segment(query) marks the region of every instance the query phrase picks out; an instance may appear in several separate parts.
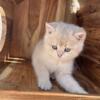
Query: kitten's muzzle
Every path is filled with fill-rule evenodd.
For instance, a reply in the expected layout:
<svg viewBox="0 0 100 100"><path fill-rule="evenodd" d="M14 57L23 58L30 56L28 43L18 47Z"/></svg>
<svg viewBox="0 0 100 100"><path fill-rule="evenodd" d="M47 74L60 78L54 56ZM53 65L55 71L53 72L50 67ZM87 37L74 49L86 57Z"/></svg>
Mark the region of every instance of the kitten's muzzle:
<svg viewBox="0 0 100 100"><path fill-rule="evenodd" d="M61 56L65 53L62 51L57 51L58 58L59 57L63 57Z"/></svg>

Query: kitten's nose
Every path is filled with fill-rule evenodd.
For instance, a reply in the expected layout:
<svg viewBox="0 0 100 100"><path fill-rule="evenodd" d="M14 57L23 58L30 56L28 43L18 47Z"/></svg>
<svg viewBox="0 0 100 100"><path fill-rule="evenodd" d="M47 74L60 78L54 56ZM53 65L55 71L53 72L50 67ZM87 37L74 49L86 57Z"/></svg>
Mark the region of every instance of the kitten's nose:
<svg viewBox="0 0 100 100"><path fill-rule="evenodd" d="M64 52L62 51L57 51L58 58L59 57L61 57L62 56Z"/></svg>

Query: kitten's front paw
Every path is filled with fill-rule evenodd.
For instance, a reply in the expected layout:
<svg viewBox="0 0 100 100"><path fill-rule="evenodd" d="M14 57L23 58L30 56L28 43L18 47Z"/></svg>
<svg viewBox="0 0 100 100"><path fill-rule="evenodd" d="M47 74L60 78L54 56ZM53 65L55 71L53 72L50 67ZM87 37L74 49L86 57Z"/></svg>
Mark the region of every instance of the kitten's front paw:
<svg viewBox="0 0 100 100"><path fill-rule="evenodd" d="M50 81L42 81L44 80L38 82L38 87L42 89L43 90L50 90L52 87L52 85Z"/></svg>
<svg viewBox="0 0 100 100"><path fill-rule="evenodd" d="M84 90L85 91L80 91L81 94L88 94L88 92Z"/></svg>
<svg viewBox="0 0 100 100"><path fill-rule="evenodd" d="M83 89L79 89L81 90L76 90L75 94L76 93L81 94L88 94L88 92Z"/></svg>

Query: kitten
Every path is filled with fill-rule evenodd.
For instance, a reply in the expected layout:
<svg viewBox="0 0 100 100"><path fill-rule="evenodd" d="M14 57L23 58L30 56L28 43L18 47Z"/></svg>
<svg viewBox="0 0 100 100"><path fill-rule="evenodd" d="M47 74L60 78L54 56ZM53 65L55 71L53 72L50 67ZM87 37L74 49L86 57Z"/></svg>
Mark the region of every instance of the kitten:
<svg viewBox="0 0 100 100"><path fill-rule="evenodd" d="M78 26L71 24L67 24L63 22L52 22L50 23L46 23L46 30L44 38L40 40L38 44L36 46L33 53L32 58L32 64L34 68L37 78L38 83L38 87L39 87L44 90L49 90L52 88L52 84L50 80L50 76L53 72L55 77L55 78L59 85L67 91L74 93L81 93L85 94L87 93L78 83L74 78L72 75L74 67L74 61L75 59L80 53L83 49L84 45L84 42L86 37L86 33L84 29Z"/></svg>

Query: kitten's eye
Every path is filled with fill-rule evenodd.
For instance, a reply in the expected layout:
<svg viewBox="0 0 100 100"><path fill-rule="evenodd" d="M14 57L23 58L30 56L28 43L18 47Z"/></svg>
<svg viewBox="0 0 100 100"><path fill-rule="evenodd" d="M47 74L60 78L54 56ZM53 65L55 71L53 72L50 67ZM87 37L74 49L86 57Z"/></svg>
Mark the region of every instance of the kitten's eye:
<svg viewBox="0 0 100 100"><path fill-rule="evenodd" d="M64 52L70 52L72 50L70 48L66 48L65 47Z"/></svg>
<svg viewBox="0 0 100 100"><path fill-rule="evenodd" d="M52 45L52 48L55 50L57 50L57 46L56 45Z"/></svg>

